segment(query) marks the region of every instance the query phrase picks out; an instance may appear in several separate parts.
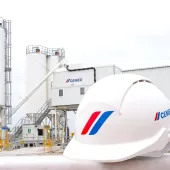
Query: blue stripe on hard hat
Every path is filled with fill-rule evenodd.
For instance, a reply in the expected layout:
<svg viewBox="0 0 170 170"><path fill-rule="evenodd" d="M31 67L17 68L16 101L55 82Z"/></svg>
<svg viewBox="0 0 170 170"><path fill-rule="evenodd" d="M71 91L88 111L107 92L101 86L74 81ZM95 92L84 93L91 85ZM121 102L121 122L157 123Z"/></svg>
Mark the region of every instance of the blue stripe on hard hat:
<svg viewBox="0 0 170 170"><path fill-rule="evenodd" d="M103 113L95 124L90 132L89 136L90 135L95 135L99 130L104 123L108 118L114 111L107 111Z"/></svg>

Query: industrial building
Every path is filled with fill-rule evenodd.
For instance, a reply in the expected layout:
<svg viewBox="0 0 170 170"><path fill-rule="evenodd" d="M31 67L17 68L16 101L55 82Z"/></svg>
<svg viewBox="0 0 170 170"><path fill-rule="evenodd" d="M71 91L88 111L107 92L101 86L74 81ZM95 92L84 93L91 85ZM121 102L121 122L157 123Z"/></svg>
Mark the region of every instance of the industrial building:
<svg viewBox="0 0 170 170"><path fill-rule="evenodd" d="M45 105L48 111L44 112L39 110L39 113L27 113L27 117L22 120L23 123L19 125L20 129L16 134L21 135L20 138L15 137L19 144L20 139L26 143L31 142L31 146L33 145L37 146L39 144L43 144L43 124L47 124L46 120L44 120L48 118L50 121L51 130L53 135L53 140L54 138L57 143L61 143L65 140L66 144L71 137L71 133L67 125L67 117L68 111L74 111L76 115L77 108L82 99L84 95L93 84L97 81L107 76L115 74L121 74L132 73L147 77L156 85L161 89L168 98L170 98L170 93L168 87L170 83L168 77L170 73L170 66L166 66L147 68L142 69L126 70L122 70L115 65L101 66L96 66L75 64L71 65L61 68L60 68L53 73L52 78L50 92L51 96L47 100ZM46 88L44 86L44 94ZM51 109L53 114L50 114ZM31 102L36 103L30 99ZM32 140L28 140L29 137ZM28 147L28 144L24 145ZM28 130L31 129L31 132ZM44 100L46 99L44 96ZM45 115L41 116L38 115Z"/></svg>
<svg viewBox="0 0 170 170"><path fill-rule="evenodd" d="M170 99L170 91L169 89L170 81L169 77L170 73L170 66L168 65L164 66L160 66L147 68L141 68L129 70L125 70L121 72L124 73L131 73L136 74L149 78L154 84L158 86L163 93Z"/></svg>
<svg viewBox="0 0 170 170"><path fill-rule="evenodd" d="M97 81L107 76L121 73L121 70L117 67L113 65L103 66L91 66L76 64L72 65L68 65L65 67L60 68L55 71L52 76L47 82L48 84L44 83L37 91L28 101L25 107L29 109L28 110L25 117L20 120L12 130L12 142L17 146L15 147L21 146L20 141L24 141L25 147L30 146L41 146L43 143L44 125L50 125L51 134L50 137L52 139L57 143L67 143L71 137L71 133L67 124L67 114L71 111L76 112L78 106L83 97L90 87ZM41 76L40 81L45 75L44 70L39 66L40 68L38 73L36 73L37 79ZM28 90L28 92L32 90L38 82L35 77L36 84L31 78L29 82L29 75L27 80L31 85L31 83L35 84ZM33 56L37 55L38 57L41 50L35 50ZM40 111L36 112L37 106L41 106L39 110ZM33 73L31 75L29 70L30 78ZM52 57L58 57L57 55ZM46 63L44 61L44 66ZM49 121L51 123L46 123ZM43 104L41 107L42 102Z"/></svg>
<svg viewBox="0 0 170 170"><path fill-rule="evenodd" d="M10 144L12 149L26 147L41 146L45 144L52 145L50 141L53 141L53 145L67 144L75 132L71 132L68 126L67 116L71 112L76 113L77 108L87 91L94 83L103 78L110 75L132 73L147 77L164 92L164 93L170 100L170 93L169 88L170 82L169 78L170 70L170 66L165 66L148 68L129 70L123 70L114 65L103 65L105 66L97 65L75 64L58 65L60 66L58 68L54 69L62 60L66 58L64 48L50 48L39 45L31 45L26 48L26 67L25 71L26 87L26 97L16 106L18 107L12 109L12 104L11 97L12 93L11 68L11 21L0 19L0 65L1 63L0 72L0 89L1 93L0 98L0 118L2 123L2 127L0 133L1 138L0 141L0 145L7 146ZM7 135L8 129L5 125L8 125L12 123L12 116L23 104L25 112L23 116L9 132Z"/></svg>

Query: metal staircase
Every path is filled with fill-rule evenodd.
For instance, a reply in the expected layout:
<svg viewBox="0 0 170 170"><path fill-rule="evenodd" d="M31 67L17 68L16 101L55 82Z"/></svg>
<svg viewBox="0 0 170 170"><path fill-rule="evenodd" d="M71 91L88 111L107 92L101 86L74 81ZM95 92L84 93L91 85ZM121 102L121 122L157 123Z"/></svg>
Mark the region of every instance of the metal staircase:
<svg viewBox="0 0 170 170"><path fill-rule="evenodd" d="M41 123L46 116L47 116L51 109L50 110L51 106L51 99L47 100L44 104L39 110L36 115L33 119L33 124L37 125L41 124Z"/></svg>
<svg viewBox="0 0 170 170"><path fill-rule="evenodd" d="M32 120L28 117L21 118L17 123L13 129L11 131L11 135L12 139L17 138L22 132L22 126L25 125L29 125L27 124L32 125L30 124L35 125L39 125L48 114L51 110L51 99L50 99L46 101L36 114L33 118Z"/></svg>
<svg viewBox="0 0 170 170"><path fill-rule="evenodd" d="M26 121L29 121L28 117L25 117L20 119L12 130L11 133L12 137L17 138L20 133L21 135L22 129L22 125L25 124Z"/></svg>

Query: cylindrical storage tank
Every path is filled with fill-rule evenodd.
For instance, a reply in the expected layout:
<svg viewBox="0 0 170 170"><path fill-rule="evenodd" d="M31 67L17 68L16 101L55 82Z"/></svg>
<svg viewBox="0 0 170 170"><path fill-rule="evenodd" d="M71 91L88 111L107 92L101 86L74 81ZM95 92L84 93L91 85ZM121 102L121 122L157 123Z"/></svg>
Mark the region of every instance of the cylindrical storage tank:
<svg viewBox="0 0 170 170"><path fill-rule="evenodd" d="M46 72L47 73L52 69L53 69L54 66L60 62L61 56L61 51L62 50L58 49L49 48L48 50L47 61L46 59L47 63L47 67ZM47 85L47 89L46 93L47 99L48 100L52 98L52 87L53 77L53 73L48 79L46 85ZM55 120L56 118L56 114L55 110L51 110L50 113L50 114L54 115L53 114L55 115ZM55 121L51 123L53 124L51 125L56 126L55 122ZM56 133L55 135L57 136Z"/></svg>
<svg viewBox="0 0 170 170"><path fill-rule="evenodd" d="M56 65L60 62L60 50L58 49L48 49L47 62L47 73ZM47 99L51 99L52 97L51 91L52 89L53 75L52 75L48 78L47 83Z"/></svg>
<svg viewBox="0 0 170 170"><path fill-rule="evenodd" d="M5 67L5 31L3 27L3 20L0 19L0 107L4 106L5 104L5 71L4 73Z"/></svg>
<svg viewBox="0 0 170 170"><path fill-rule="evenodd" d="M35 88L38 83L43 79L46 74L46 47L38 46L28 46L26 50L26 72L25 83L26 87L25 91L27 95L33 88ZM43 83L40 88L36 91L26 103L24 108L26 113L37 113L42 106L46 101L46 83Z"/></svg>

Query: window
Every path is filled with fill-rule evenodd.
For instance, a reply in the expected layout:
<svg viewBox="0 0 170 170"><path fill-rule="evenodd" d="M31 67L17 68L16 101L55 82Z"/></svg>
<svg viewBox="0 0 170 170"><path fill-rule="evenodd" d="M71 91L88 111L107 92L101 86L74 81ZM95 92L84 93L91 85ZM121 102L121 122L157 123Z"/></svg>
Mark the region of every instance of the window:
<svg viewBox="0 0 170 170"><path fill-rule="evenodd" d="M38 136L43 136L43 129L38 129Z"/></svg>
<svg viewBox="0 0 170 170"><path fill-rule="evenodd" d="M40 51L41 50L37 48L36 51L36 53L39 53Z"/></svg>
<svg viewBox="0 0 170 170"><path fill-rule="evenodd" d="M83 87L80 88L80 93L81 95L85 94L85 88Z"/></svg>
<svg viewBox="0 0 170 170"><path fill-rule="evenodd" d="M28 144L24 144L24 147L28 147Z"/></svg>
<svg viewBox="0 0 170 170"><path fill-rule="evenodd" d="M63 96L63 90L61 88L59 91L59 96Z"/></svg>

